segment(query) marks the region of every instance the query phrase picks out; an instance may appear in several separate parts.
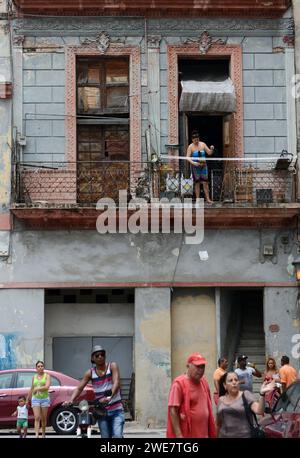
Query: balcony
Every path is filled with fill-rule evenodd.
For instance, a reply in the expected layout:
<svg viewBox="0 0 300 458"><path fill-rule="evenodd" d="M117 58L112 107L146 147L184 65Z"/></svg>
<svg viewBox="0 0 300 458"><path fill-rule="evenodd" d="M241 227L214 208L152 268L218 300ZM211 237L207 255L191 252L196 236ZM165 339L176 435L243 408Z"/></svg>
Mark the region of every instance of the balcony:
<svg viewBox="0 0 300 458"><path fill-rule="evenodd" d="M125 204L119 202L119 191L124 189L123 199L127 202L133 198L142 198L148 206L150 218L151 198L176 198L182 201L187 198L193 199L193 182L189 166L184 160L182 164L175 160L163 163L116 161L80 162L75 163L53 162L17 163L14 167L14 177L12 213L29 227L94 229L97 216L102 212L95 207L100 198L114 199L117 211ZM295 192L295 168L293 164L280 162L274 163L255 163L230 159L222 163L222 167L216 168L216 163L209 163L209 184L213 205L205 205L205 227L210 228L242 228L295 226L300 204L296 203Z"/></svg>

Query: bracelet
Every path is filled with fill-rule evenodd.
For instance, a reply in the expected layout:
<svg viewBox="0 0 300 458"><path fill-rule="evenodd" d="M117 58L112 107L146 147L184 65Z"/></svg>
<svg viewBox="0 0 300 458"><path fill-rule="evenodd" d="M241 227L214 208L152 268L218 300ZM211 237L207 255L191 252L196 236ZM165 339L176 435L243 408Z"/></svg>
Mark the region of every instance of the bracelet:
<svg viewBox="0 0 300 458"><path fill-rule="evenodd" d="M265 393L260 393L259 392L260 396L265 397Z"/></svg>

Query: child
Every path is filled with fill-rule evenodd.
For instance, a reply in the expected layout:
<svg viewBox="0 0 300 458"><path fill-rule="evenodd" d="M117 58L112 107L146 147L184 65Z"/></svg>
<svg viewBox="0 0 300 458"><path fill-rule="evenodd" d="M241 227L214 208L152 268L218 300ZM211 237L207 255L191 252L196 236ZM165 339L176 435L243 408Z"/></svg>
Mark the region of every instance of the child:
<svg viewBox="0 0 300 458"><path fill-rule="evenodd" d="M19 404L16 411L14 412L13 412L12 416L17 416L17 429L20 438L26 438L27 433L28 421L28 410L26 404L26 398L23 396L19 396L18 400L18 404ZM23 435L22 432L22 427L23 429Z"/></svg>

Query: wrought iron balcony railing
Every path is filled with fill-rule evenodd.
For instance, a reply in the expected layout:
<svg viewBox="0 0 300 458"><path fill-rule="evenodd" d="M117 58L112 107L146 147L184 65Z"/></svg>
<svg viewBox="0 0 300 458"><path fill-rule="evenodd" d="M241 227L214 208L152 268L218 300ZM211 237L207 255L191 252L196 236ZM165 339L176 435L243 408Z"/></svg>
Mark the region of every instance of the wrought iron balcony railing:
<svg viewBox="0 0 300 458"><path fill-rule="evenodd" d="M126 190L128 199L132 197L140 197L148 201L153 197L159 198L164 197L193 197L194 191L190 165L185 161L170 161L166 163L158 162L101 161L96 162L79 162L75 163L65 162L41 162L19 163L14 165L14 174L13 185L14 203L25 207L65 205L74 206L95 206L99 198L111 198L117 203L119 199L119 190ZM282 166L277 162L262 162L258 163L234 160L221 162L215 161L208 162L209 174L209 185L211 197L216 204L220 205L231 204L235 206L254 206L262 204L277 204L295 202L295 169L293 165Z"/></svg>

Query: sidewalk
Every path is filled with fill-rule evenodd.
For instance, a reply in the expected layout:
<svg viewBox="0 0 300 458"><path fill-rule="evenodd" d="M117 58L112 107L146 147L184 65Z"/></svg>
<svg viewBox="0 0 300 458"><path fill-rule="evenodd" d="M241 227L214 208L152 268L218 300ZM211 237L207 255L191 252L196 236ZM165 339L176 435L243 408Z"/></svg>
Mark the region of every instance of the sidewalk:
<svg viewBox="0 0 300 458"><path fill-rule="evenodd" d="M133 421L127 422L126 420L124 430L124 437L127 438L158 438L158 437L162 438L166 437L166 429L151 429L145 428L136 422ZM17 431L13 427L8 429L0 429L0 438L4 436L7 437L18 437ZM62 437L57 435L56 434L52 427L46 427L46 436L55 438L55 436ZM93 426L93 437L100 433L97 426ZM34 428L28 428L28 436L34 436ZM70 437L76 437L74 436L67 436Z"/></svg>

